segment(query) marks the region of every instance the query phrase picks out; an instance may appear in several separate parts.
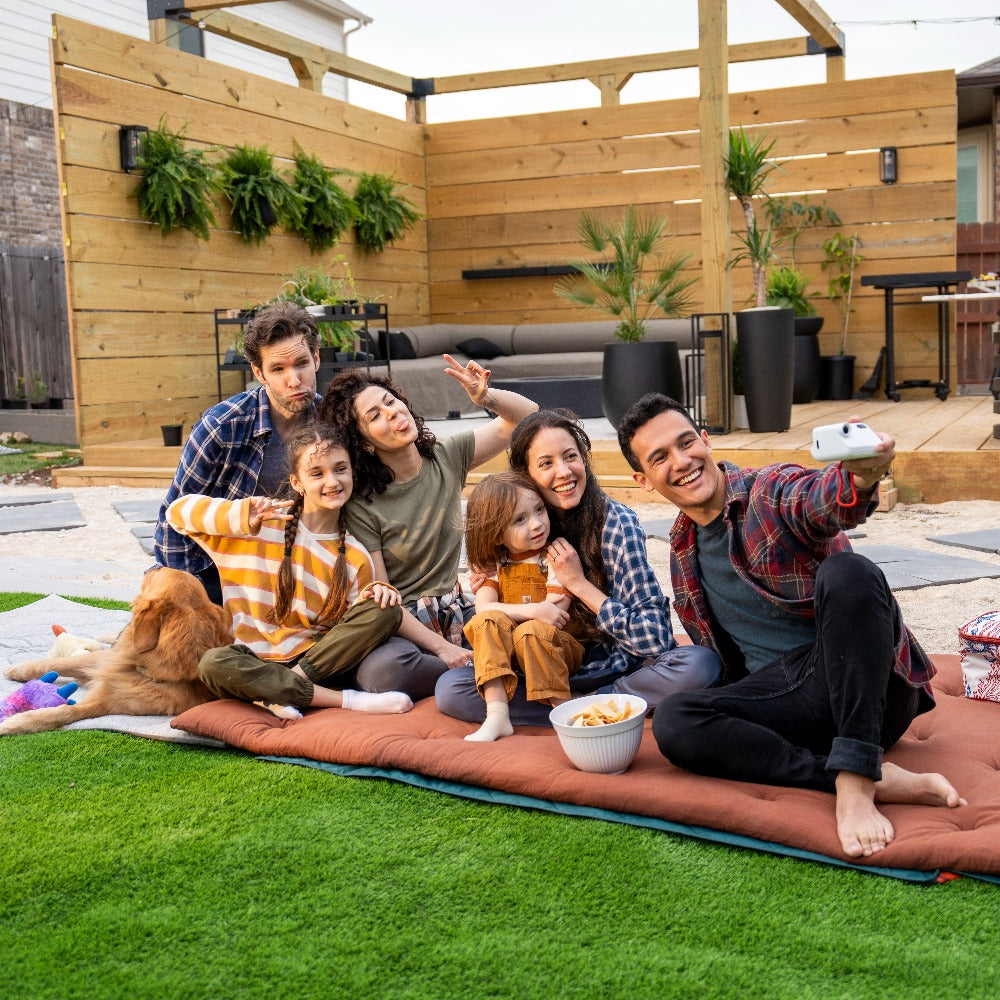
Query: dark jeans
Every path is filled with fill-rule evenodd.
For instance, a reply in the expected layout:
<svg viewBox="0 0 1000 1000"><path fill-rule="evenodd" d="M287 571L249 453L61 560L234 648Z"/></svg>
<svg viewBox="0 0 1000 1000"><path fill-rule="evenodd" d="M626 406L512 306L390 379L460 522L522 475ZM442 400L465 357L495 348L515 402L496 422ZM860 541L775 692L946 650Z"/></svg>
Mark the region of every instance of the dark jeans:
<svg viewBox="0 0 1000 1000"><path fill-rule="evenodd" d="M842 770L879 780L882 752L900 738L915 716L933 704L893 671L895 643L903 628L899 610L881 570L867 559L854 553L839 553L825 560L817 573L815 596L817 642L791 650L764 668L724 687L672 695L660 704L653 716L653 731L662 753L675 765L702 774L745 781L834 791L836 774Z"/></svg>

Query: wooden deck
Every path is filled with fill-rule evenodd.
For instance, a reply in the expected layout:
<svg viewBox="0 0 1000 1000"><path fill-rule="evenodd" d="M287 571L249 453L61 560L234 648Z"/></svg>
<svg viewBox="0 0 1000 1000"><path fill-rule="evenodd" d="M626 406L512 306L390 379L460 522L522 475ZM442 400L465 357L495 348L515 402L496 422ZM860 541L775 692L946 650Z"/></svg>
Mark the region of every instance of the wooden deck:
<svg viewBox="0 0 1000 1000"><path fill-rule="evenodd" d="M897 454L892 471L900 502L942 502L952 500L990 499L1000 501L1000 440L994 437L994 426L1000 421L991 396L951 397L942 402L934 398L893 402L883 399L812 403L793 407L792 428L781 434L755 434L739 432L712 438L716 456L744 465L762 465L777 461L792 461L811 466L817 465L808 452L812 427L855 414L877 429L894 435ZM84 465L55 471L52 478L58 487L114 485L165 488L170 484L182 449L166 447L151 439L83 448ZM647 502L656 498L637 489L614 440L594 441L593 464L605 490L621 499ZM469 478L473 482L486 472L505 467L506 460L501 456Z"/></svg>

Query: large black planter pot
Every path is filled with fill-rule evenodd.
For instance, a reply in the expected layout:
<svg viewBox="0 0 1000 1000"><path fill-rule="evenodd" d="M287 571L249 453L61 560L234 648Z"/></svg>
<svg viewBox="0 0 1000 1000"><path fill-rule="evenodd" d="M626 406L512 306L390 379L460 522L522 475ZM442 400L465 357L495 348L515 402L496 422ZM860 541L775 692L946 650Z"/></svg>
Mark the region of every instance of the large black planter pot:
<svg viewBox="0 0 1000 1000"><path fill-rule="evenodd" d="M765 308L749 309L737 314L737 341L750 431L754 433L781 432L790 428L794 383L794 314L792 309Z"/></svg>
<svg viewBox="0 0 1000 1000"><path fill-rule="evenodd" d="M806 317L796 316L794 323L794 369L793 404L810 403L815 399L819 390L821 373L819 341L817 336L823 324L823 317L818 316Z"/></svg>
<svg viewBox="0 0 1000 1000"><path fill-rule="evenodd" d="M851 355L838 355L836 356L822 356L821 361L821 380L818 398L822 400L845 400L854 398L854 375L855 357Z"/></svg>
<svg viewBox="0 0 1000 1000"><path fill-rule="evenodd" d="M606 344L604 348L602 376L602 407L605 417L616 428L627 409L646 393L658 392L683 402L684 387L677 343L664 341L641 341L632 343L619 342Z"/></svg>

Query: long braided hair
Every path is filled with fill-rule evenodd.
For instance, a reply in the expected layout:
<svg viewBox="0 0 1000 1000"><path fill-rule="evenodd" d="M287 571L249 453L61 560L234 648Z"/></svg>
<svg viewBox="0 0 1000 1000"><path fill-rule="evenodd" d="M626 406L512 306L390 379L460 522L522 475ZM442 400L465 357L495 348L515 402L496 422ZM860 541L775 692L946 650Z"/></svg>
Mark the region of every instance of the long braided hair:
<svg viewBox="0 0 1000 1000"><path fill-rule="evenodd" d="M290 481L286 491L294 503L288 510L292 518L286 522L284 533L284 554L278 573L272 617L275 624L285 624L291 608L295 584L292 553L304 504L304 495L292 489ZM349 455L346 435L342 429L330 424L314 422L296 430L287 441L288 468L301 480L300 464L311 458L322 456L335 447L343 448ZM317 619L317 624L336 624L347 609L347 601L350 582L347 568L345 535L346 530L342 507L337 528L339 547L328 592Z"/></svg>
<svg viewBox="0 0 1000 1000"><path fill-rule="evenodd" d="M574 413L567 408L542 409L525 417L513 431L509 448L509 464L512 469L529 477L528 452L537 434L545 428L564 430L575 442L586 471L585 487L580 503L573 509L561 510L550 507L551 537L564 536L578 553L586 579L606 594L609 589L607 570L602 551L602 541L606 518L605 497L591 468L591 441ZM569 632L582 641L604 638L596 625L596 615L580 601L574 599L571 606Z"/></svg>

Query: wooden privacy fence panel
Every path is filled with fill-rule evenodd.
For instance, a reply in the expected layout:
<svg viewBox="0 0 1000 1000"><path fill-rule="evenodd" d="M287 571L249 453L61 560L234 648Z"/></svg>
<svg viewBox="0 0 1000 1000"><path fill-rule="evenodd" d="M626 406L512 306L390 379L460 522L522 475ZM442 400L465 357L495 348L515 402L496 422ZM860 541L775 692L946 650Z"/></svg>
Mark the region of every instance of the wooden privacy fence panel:
<svg viewBox="0 0 1000 1000"><path fill-rule="evenodd" d="M406 187L404 194L423 213L425 205L422 129L308 91L256 77L239 70L56 15L52 53L64 231L66 235L71 339L76 384L79 440L85 445L158 436L161 423L182 422L188 428L215 399L216 369L213 309L253 305L276 294L283 278L300 266L340 272L335 258L344 253L361 294L387 302L394 325L426 321L428 313L426 234L422 222L381 255L359 254L349 234L330 252L313 257L305 242L278 227L262 246L247 246L233 233L227 207L220 205L207 243L182 230L163 238L159 230L139 219L134 193L139 177L120 170L117 129L122 123L156 126L162 117L172 130L184 129L187 143L207 150L212 161L236 144L267 145L281 170L291 171L295 141L329 167L391 174ZM342 185L350 191L355 181L345 174Z"/></svg>
<svg viewBox="0 0 1000 1000"><path fill-rule="evenodd" d="M45 397L70 398L73 394L63 258L60 249L0 246L0 367L2 371L0 394L7 400L18 394L18 379L22 379L21 388L31 399L33 387L41 392L40 382L45 383Z"/></svg>
<svg viewBox="0 0 1000 1000"><path fill-rule="evenodd" d="M300 265L334 268L337 254L344 252L362 294L387 302L393 327L436 320L469 324L592 319L555 296L551 277L463 281L462 270L565 262L580 255L576 229L583 209L613 219L629 204L664 215L694 274L701 273L701 174L697 98L433 125L403 122L177 51L55 15L52 51L72 357L80 442L85 445L155 436L162 422L192 423L215 399L216 361L212 310L248 306L275 295L282 279ZM857 275L952 269L955 265L955 74L943 72L730 95L731 124L767 130L781 164L769 191L826 202L862 240L863 263ZM122 124L156 125L161 119L215 159L236 143L267 144L282 169L290 168L295 141L330 167L394 174L426 220L382 255L360 255L349 238L328 254L313 258L302 241L279 229L260 247L241 244L222 205L207 244L182 231L165 238L139 218L133 195L139 178L120 171L117 128ZM936 351L934 310L910 309L898 335L897 378L925 376ZM874 362L883 338L879 293L857 285L848 349L856 355L859 379ZM798 262L818 291L826 287L820 244L831 230L815 229L800 240ZM899 183L885 186L878 181L878 148L888 144L899 148ZM823 351L835 351L839 324L833 306L817 299L826 320ZM734 271L734 305L741 307L751 292L747 267ZM734 206L733 228L742 222Z"/></svg>
<svg viewBox="0 0 1000 1000"><path fill-rule="evenodd" d="M666 217L677 250L690 254L690 272L701 274L701 173L697 99L681 100L426 126L428 241L432 319L439 322L519 323L594 318L553 295L553 279L544 277L462 280L462 270L565 263L582 255L576 231L583 210L614 220L628 204ZM954 269L955 263L955 80L951 71L730 95L730 125L762 130L775 140L774 155L781 165L768 182L768 193L825 203L841 217L843 230L860 235L863 262L857 275ZM931 307L908 310L897 344L897 378L920 377L936 366L936 313ZM883 341L882 293L856 285L848 348L856 356L859 380L873 364ZM808 230L798 241L797 265L812 278L812 291L825 291L829 276L821 271L822 243L832 229ZM840 321L834 304L815 300L827 324L821 340L825 353L838 351ZM899 182L891 186L879 182L879 146L898 147ZM740 308L751 296L748 266L734 269L734 308ZM742 229L742 216L733 202L732 230Z"/></svg>

